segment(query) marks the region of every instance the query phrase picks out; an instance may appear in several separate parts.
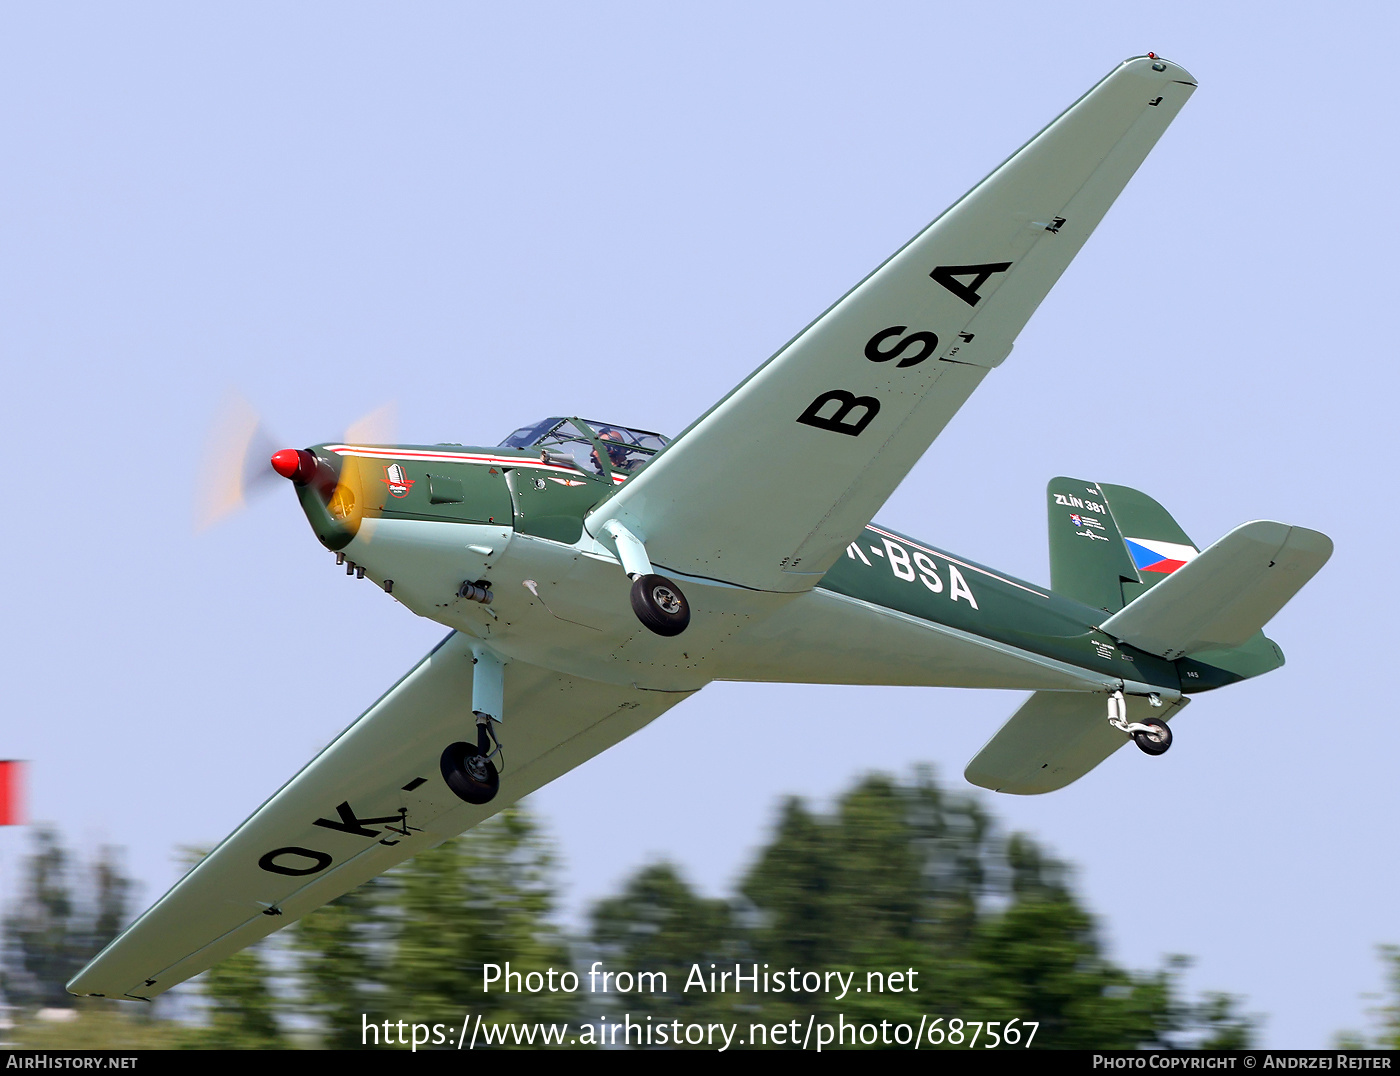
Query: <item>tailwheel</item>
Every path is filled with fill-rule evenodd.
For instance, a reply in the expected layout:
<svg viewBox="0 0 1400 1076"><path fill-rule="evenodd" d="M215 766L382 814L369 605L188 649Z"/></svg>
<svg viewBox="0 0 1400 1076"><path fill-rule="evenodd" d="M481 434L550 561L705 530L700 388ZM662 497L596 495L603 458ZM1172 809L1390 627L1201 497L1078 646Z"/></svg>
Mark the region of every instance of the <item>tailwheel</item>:
<svg viewBox="0 0 1400 1076"><path fill-rule="evenodd" d="M443 752L441 758L441 770L444 781L455 795L466 802L474 804L485 804L495 797L499 788L499 774L493 762L476 745L464 742L458 742L449 745Z"/></svg>
<svg viewBox="0 0 1400 1076"><path fill-rule="evenodd" d="M1155 756L1164 754L1170 747L1172 743L1172 733L1165 721L1157 718L1147 718L1139 724L1152 727L1150 729L1137 731L1132 734L1134 742L1143 752Z"/></svg>
<svg viewBox="0 0 1400 1076"><path fill-rule="evenodd" d="M676 636L683 632L689 624L690 614L688 603L677 585L659 574L647 574L636 577L631 590L631 604L636 615L642 624L654 633L664 636Z"/></svg>

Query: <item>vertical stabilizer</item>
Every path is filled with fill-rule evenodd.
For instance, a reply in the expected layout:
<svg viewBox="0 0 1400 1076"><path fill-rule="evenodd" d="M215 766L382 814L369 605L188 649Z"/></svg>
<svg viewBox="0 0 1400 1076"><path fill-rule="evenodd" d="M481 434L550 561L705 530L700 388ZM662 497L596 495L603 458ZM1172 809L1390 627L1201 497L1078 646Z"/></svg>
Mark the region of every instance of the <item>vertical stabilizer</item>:
<svg viewBox="0 0 1400 1076"><path fill-rule="evenodd" d="M1052 588L1055 592L1109 612L1115 612L1123 607L1122 583L1125 579L1137 582L1138 576L1099 486L1095 482L1058 476L1047 485L1047 512Z"/></svg>
<svg viewBox="0 0 1400 1076"><path fill-rule="evenodd" d="M1047 486L1047 498L1052 590L1112 614L1198 556L1198 548L1160 504L1137 489L1057 476Z"/></svg>
<svg viewBox="0 0 1400 1076"><path fill-rule="evenodd" d="M1105 500L1117 526L1136 573L1136 579L1124 578L1122 585L1122 598L1125 605L1173 574L1197 556L1199 549L1166 510L1152 498L1132 488L1109 484L1100 484Z"/></svg>

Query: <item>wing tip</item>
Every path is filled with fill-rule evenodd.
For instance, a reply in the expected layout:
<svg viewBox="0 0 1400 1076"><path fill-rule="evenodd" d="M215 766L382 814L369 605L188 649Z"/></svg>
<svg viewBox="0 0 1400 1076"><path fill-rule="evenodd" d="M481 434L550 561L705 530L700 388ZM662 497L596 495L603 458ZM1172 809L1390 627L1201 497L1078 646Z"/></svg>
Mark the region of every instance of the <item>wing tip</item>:
<svg viewBox="0 0 1400 1076"><path fill-rule="evenodd" d="M1130 57L1123 61L1123 67L1132 67L1147 73L1152 73L1174 82L1178 82L1195 88L1198 84L1194 76L1182 66L1166 59L1158 54L1150 52L1142 55Z"/></svg>
<svg viewBox="0 0 1400 1076"><path fill-rule="evenodd" d="M1001 795L1016 795L1020 796L1039 795L1060 789L1064 784L1051 784L1047 787L1043 782L1037 782L1034 778L1040 774L1036 770L1031 777L1019 776L1009 776L1005 773L995 773L989 770L981 770L976 767L977 760L975 757L965 768L963 776L968 783Z"/></svg>
<svg viewBox="0 0 1400 1076"><path fill-rule="evenodd" d="M1285 547L1295 555L1301 554L1316 565L1315 571L1325 565L1334 552L1334 544L1331 538L1323 532L1274 520L1251 520L1237 527L1229 533L1247 535L1261 541L1276 543L1281 552Z"/></svg>

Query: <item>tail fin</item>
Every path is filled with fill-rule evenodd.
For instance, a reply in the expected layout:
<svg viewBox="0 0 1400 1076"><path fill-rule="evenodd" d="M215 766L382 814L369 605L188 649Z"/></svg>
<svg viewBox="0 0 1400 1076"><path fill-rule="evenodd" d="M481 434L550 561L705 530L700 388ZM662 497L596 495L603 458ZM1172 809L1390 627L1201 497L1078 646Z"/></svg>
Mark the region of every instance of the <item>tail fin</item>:
<svg viewBox="0 0 1400 1076"><path fill-rule="evenodd" d="M1149 496L1128 487L1057 477L1047 487L1052 590L1113 614L1197 556L1198 548L1163 507Z"/></svg>
<svg viewBox="0 0 1400 1076"><path fill-rule="evenodd" d="M1224 679L1198 672L1194 676L1204 688L1269 671L1284 664L1281 650L1261 632L1262 626L1324 565L1332 550L1331 540L1318 532L1271 522L1250 523L1236 529L1203 554L1167 511L1153 499L1132 488L1060 477L1047 485L1052 590L1108 612L1102 630L1139 649L1174 659L1190 653L1197 663L1232 674ZM1170 579L1171 584L1158 595L1152 590Z"/></svg>

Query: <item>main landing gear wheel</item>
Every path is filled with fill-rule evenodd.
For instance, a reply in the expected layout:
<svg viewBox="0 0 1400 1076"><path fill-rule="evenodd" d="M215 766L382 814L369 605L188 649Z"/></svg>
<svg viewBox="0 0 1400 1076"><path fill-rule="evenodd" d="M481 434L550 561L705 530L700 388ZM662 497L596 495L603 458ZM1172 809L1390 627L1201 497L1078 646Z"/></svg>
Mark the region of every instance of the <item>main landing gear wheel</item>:
<svg viewBox="0 0 1400 1076"><path fill-rule="evenodd" d="M643 625L656 634L669 637L678 635L686 629L690 620L690 611L684 595L673 582L659 574L640 575L634 582L631 591L631 604L636 615Z"/></svg>
<svg viewBox="0 0 1400 1076"><path fill-rule="evenodd" d="M1157 718L1147 718L1140 723L1154 727L1152 731L1139 731L1132 734L1134 742L1145 753L1155 756L1164 754L1170 747L1172 742L1172 733L1165 721Z"/></svg>
<svg viewBox="0 0 1400 1076"><path fill-rule="evenodd" d="M464 742L451 743L443 752L440 762L443 779L454 794L466 802L474 804L485 804L495 797L499 788L499 775L495 766L475 745Z"/></svg>

